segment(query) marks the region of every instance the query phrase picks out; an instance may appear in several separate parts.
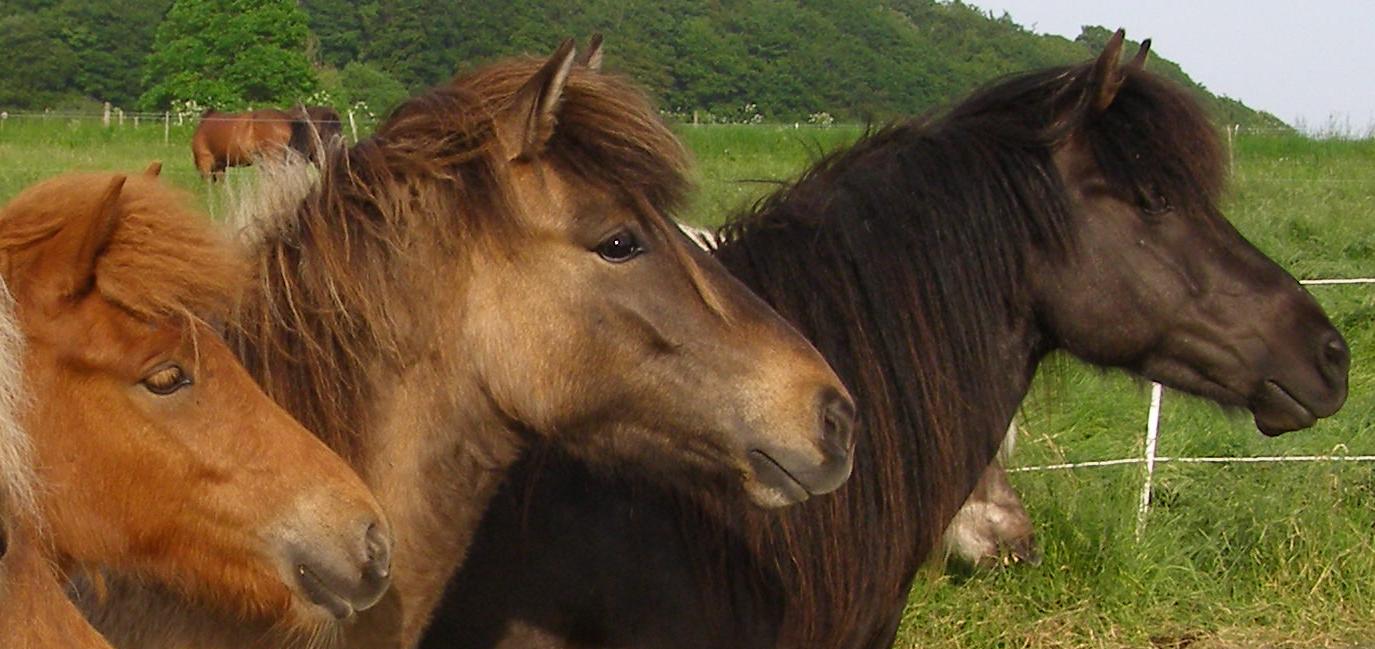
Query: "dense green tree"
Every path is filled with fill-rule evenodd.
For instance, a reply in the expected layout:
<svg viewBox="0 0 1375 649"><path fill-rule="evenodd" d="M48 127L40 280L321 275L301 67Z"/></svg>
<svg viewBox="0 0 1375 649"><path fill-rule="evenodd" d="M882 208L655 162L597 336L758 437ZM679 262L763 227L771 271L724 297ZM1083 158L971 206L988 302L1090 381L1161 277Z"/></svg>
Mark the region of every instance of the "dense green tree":
<svg viewBox="0 0 1375 649"><path fill-rule="evenodd" d="M22 108L32 108L48 106L63 97L72 86L77 64L77 54L61 40L52 25L36 14L17 14L0 19L0 50L3 54L6 71L0 75L0 105L10 105Z"/></svg>
<svg viewBox="0 0 1375 649"><path fill-rule="evenodd" d="M149 86L142 96L141 105L158 110L178 101L194 101L203 106L228 109L267 104L283 105L301 101L315 90L317 80L306 54L309 33L304 12L293 0L176 0L155 33L154 52L147 60L144 79Z"/></svg>

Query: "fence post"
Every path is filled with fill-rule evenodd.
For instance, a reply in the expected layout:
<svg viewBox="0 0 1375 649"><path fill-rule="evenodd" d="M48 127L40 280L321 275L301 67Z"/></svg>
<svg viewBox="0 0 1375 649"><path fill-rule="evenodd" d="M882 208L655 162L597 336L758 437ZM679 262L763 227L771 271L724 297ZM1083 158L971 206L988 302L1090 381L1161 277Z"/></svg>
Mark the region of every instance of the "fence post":
<svg viewBox="0 0 1375 649"><path fill-rule="evenodd" d="M136 114L135 114L133 118L133 124L134 128L138 129L140 122L140 115Z"/></svg>
<svg viewBox="0 0 1375 649"><path fill-rule="evenodd" d="M102 127L108 128L111 124L111 105L108 101L103 103L102 122Z"/></svg>
<svg viewBox="0 0 1375 649"><path fill-rule="evenodd" d="M1229 175L1235 175L1235 165L1234 142L1235 136L1239 134L1240 124L1234 124L1227 127L1228 148L1229 160Z"/></svg>
<svg viewBox="0 0 1375 649"><path fill-rule="evenodd" d="M1135 535L1138 542L1143 534L1152 496L1154 470L1156 462L1156 454L1158 435L1160 411L1163 389L1161 383L1152 383L1152 394L1148 417L1145 456L1146 474L1140 497Z"/></svg>
<svg viewBox="0 0 1375 649"><path fill-rule="evenodd" d="M164 145L170 144L170 112L164 112Z"/></svg>
<svg viewBox="0 0 1375 649"><path fill-rule="evenodd" d="M354 111L351 108L348 112L348 117L351 131L354 143L357 144L358 138Z"/></svg>

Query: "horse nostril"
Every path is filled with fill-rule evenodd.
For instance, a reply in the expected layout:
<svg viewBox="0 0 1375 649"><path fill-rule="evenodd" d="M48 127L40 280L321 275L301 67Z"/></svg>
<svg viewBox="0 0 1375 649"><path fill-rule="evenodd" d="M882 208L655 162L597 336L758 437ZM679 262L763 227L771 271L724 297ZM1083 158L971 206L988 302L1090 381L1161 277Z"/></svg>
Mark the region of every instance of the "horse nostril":
<svg viewBox="0 0 1375 649"><path fill-rule="evenodd" d="M391 543L388 533L377 523L373 523L368 526L365 536L365 542L367 563L365 567L366 574L376 579L388 579L390 569L390 550Z"/></svg>
<svg viewBox="0 0 1375 649"><path fill-rule="evenodd" d="M828 389L822 398L821 415L823 435L822 443L828 454L838 457L847 457L852 449L855 424L855 408L850 400L834 390Z"/></svg>
<svg viewBox="0 0 1375 649"><path fill-rule="evenodd" d="M1339 333L1332 331L1324 340L1321 347L1322 360L1324 368L1329 374L1329 378L1337 378L1348 370L1350 359L1349 348Z"/></svg>

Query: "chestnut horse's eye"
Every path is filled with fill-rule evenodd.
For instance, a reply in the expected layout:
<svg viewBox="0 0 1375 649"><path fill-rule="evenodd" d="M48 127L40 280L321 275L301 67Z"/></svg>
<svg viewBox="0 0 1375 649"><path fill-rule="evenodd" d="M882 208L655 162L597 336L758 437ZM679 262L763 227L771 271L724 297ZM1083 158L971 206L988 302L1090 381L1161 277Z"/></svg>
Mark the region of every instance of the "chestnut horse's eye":
<svg viewBox="0 0 1375 649"><path fill-rule="evenodd" d="M151 392L158 395L169 395L192 383L191 379L179 365L168 365L157 370L142 380L142 385Z"/></svg>
<svg viewBox="0 0 1375 649"><path fill-rule="evenodd" d="M607 261L614 263L621 263L629 260L643 253L644 249L634 234L626 230L622 230L607 238L594 249L597 254Z"/></svg>

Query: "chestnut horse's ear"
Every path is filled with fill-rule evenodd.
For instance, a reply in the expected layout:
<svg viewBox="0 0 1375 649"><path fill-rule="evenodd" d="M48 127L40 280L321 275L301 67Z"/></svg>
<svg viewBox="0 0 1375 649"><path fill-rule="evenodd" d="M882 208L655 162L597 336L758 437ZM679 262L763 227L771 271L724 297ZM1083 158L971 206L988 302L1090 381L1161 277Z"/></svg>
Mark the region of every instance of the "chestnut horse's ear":
<svg viewBox="0 0 1375 649"><path fill-rule="evenodd" d="M604 39L602 33L595 33L590 37L586 51L579 54L577 59L577 63L586 67L593 71L600 71L603 61L603 52L602 47Z"/></svg>
<svg viewBox="0 0 1375 649"><path fill-rule="evenodd" d="M113 178L101 196L93 214L88 218L75 218L60 230L56 236L53 255L54 271L61 279L58 288L63 297L81 297L94 286L96 262L107 247L118 223L120 199L127 177L120 175Z"/></svg>
<svg viewBox="0 0 1375 649"><path fill-rule="evenodd" d="M1152 40L1148 38L1141 42L1138 51L1132 60L1126 67L1135 70L1143 70L1148 58Z"/></svg>
<svg viewBox="0 0 1375 649"><path fill-rule="evenodd" d="M563 43L540 69L514 94L510 107L497 118L497 134L508 160L527 159L537 157L554 133L556 114L574 59L575 52L573 39L567 39Z"/></svg>
<svg viewBox="0 0 1375 649"><path fill-rule="evenodd" d="M1110 107L1120 89L1123 79L1119 65L1125 37L1125 30L1119 29L1109 40L1093 66L1091 73L1092 110L1096 113L1102 113Z"/></svg>
<svg viewBox="0 0 1375 649"><path fill-rule="evenodd" d="M162 170L162 163L159 161L152 161L145 169L143 173L144 177L154 178L159 177Z"/></svg>

